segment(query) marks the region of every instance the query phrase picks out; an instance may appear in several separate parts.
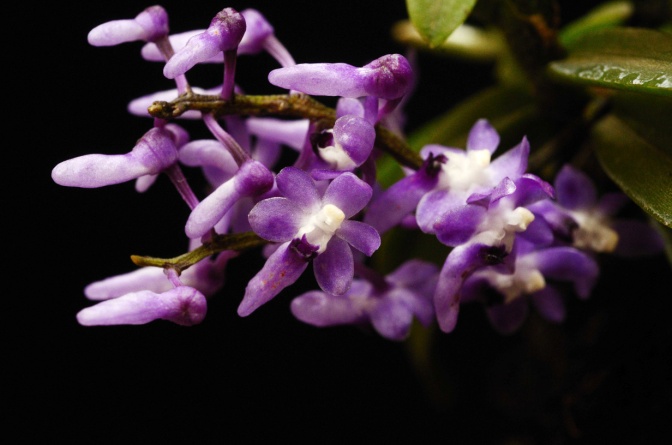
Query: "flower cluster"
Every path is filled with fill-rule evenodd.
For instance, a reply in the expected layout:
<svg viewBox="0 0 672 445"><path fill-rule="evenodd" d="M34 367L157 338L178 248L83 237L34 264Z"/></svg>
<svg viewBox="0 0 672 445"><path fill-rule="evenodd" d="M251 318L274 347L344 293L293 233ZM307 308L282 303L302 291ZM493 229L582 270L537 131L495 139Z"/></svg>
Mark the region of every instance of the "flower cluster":
<svg viewBox="0 0 672 445"><path fill-rule="evenodd" d="M290 287L311 267L318 287L291 300L292 314L311 325L366 324L388 339L399 340L408 336L414 318L426 326L436 323L444 333L455 329L461 303L482 302L495 329L505 334L515 331L524 321L530 302L549 322L561 322L565 315L566 281L580 299L588 297L599 275L598 254L614 252L626 255L658 253L662 246L656 233L643 222L617 220L616 213L627 200L624 195L608 194L600 198L590 179L567 164L551 184L527 171L530 146L527 138L503 153L497 153L501 137L486 119L477 120L470 131L465 149L431 144L416 153L404 146L402 108L415 82L411 62L401 54L386 54L359 68L345 63L298 64L275 36L273 26L257 11L226 8L216 14L207 28L170 35L167 12L160 6L149 7L132 19L107 22L90 31L89 42L97 47L136 41L145 42L140 53L145 60L164 63L163 76L176 82L175 89L146 95L129 102L129 113L153 118L153 125L128 153L116 155L90 154L61 162L52 170L53 181L64 186L96 188L134 180L139 193L148 189L159 174L167 175L191 211L183 229L189 251L183 262L141 263L141 269L90 284L84 295L100 303L82 310L77 317L82 325L141 324L162 318L185 326L200 323L205 317L207 300L224 287L226 267L241 251L262 245L266 264L250 278L237 313L246 317ZM376 270L370 259L381 246L381 234L399 228L431 235L450 250L442 265L403 255L397 269L386 275ZM285 106L301 100L305 107L288 116L262 101L245 108L245 96L235 76L238 56L268 52L280 66L268 73L268 82L285 92ZM196 64L223 64L223 84L208 88L191 87L185 76ZM404 177L385 189L377 176L377 160L387 152L404 164ZM202 196L191 188L182 167L198 167L209 184L208 193ZM200 119L212 138L192 140L185 123ZM335 96L336 107L328 110L312 97ZM201 107L180 108L180 98L203 102ZM280 164L282 150L290 151L291 164ZM177 111L167 115L161 111L173 104ZM214 108L213 102L230 108L225 112Z"/></svg>

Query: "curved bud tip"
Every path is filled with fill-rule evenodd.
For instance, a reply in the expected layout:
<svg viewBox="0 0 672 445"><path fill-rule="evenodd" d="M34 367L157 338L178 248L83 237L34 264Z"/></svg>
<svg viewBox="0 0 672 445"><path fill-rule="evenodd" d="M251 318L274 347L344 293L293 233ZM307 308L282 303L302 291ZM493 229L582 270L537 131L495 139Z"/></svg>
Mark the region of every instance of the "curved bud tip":
<svg viewBox="0 0 672 445"><path fill-rule="evenodd" d="M155 5L144 10L133 19L116 20L107 22L99 25L90 31L87 37L89 44L96 46L112 46L126 42L139 41L153 42L168 35L169 30L168 25L168 16L164 8L158 5Z"/></svg>
<svg viewBox="0 0 672 445"><path fill-rule="evenodd" d="M410 64L404 56L397 54L389 54L381 57L362 67L359 70L363 76L364 88L368 95L390 100L400 98L406 94L412 85L413 79L413 72Z"/></svg>
<svg viewBox="0 0 672 445"><path fill-rule="evenodd" d="M220 42L220 49L223 51L233 50L237 48L245 33L246 29L246 22L244 16L232 8L226 8L221 11L212 19L208 32L212 35L219 35L221 39Z"/></svg>
<svg viewBox="0 0 672 445"><path fill-rule="evenodd" d="M136 325L145 324L155 320L161 319L173 322L180 325L189 326L200 323L205 317L207 310L207 303L203 294L195 289L187 286L181 286L159 294L147 290L136 292L132 292L119 297L104 301L93 306L82 310L77 315L77 319L80 324L85 326L108 325Z"/></svg>
<svg viewBox="0 0 672 445"><path fill-rule="evenodd" d="M195 35L187 41L185 46L178 50L168 61L164 67L163 72L165 77L172 79L185 73L198 63L203 63L216 56L220 56L222 51L235 51L239 44L246 30L245 18L233 8L225 8L213 18L210 25L204 32Z"/></svg>

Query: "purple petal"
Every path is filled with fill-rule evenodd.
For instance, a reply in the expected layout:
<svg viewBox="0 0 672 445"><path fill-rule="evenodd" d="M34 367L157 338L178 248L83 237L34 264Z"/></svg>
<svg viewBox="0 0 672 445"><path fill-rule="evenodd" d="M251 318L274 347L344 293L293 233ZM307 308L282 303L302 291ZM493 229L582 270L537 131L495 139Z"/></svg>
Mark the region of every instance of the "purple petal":
<svg viewBox="0 0 672 445"><path fill-rule="evenodd" d="M86 326L101 325L145 324L158 319L164 319L182 325L188 326L200 323L206 315L207 305L205 297L195 289L185 286L181 286L160 294L149 291L142 291L130 293L117 298L104 301L94 306L84 309L77 314L78 323Z"/></svg>
<svg viewBox="0 0 672 445"><path fill-rule="evenodd" d="M352 251L349 244L345 241L337 237L332 237L323 253L315 257L313 261L313 267L316 280L321 289L326 292L333 295L341 295L348 291L352 283L354 272L354 263Z"/></svg>
<svg viewBox="0 0 672 445"><path fill-rule="evenodd" d="M500 142L500 136L491 124L485 119L479 119L470 130L466 146L466 150L480 150L485 149L489 151L491 155L495 152Z"/></svg>
<svg viewBox="0 0 672 445"><path fill-rule="evenodd" d="M313 179L303 170L293 167L284 167L278 174L276 178L277 187L284 196L295 203L301 208L307 211L312 212L316 211L319 207L321 202L321 197Z"/></svg>
<svg viewBox="0 0 672 445"><path fill-rule="evenodd" d="M555 288L551 286L546 286L545 288L532 294L531 297L532 302L537 310L543 318L555 323L560 323L565 320L566 310L561 293Z"/></svg>
<svg viewBox="0 0 672 445"><path fill-rule="evenodd" d="M511 302L506 304L490 306L486 310L487 315L493 327L500 333L505 335L513 333L520 328L525 320L529 311L528 303L525 298L518 298Z"/></svg>
<svg viewBox="0 0 672 445"><path fill-rule="evenodd" d="M350 220L344 220L340 227L335 233L335 235L344 240L356 249L368 256L370 256L380 247L381 241L379 233L371 226L363 222Z"/></svg>
<svg viewBox="0 0 672 445"><path fill-rule="evenodd" d="M595 260L587 254L574 248L566 247L554 247L532 253L537 267L544 277L564 281L570 281L574 283L575 289L580 298L584 298L588 297L596 281L599 273L599 267Z"/></svg>
<svg viewBox="0 0 672 445"><path fill-rule="evenodd" d="M444 214L452 208L458 208L465 204L464 200L449 193L449 190L434 190L425 194L418 203L416 213L416 217L418 225L423 232L431 234L435 234L435 224L440 223Z"/></svg>
<svg viewBox="0 0 672 445"><path fill-rule="evenodd" d="M551 244L554 240L554 234L552 229L548 222L542 217L535 216L535 219L527 226L526 230L522 232L518 235L526 240L539 246L546 246Z"/></svg>
<svg viewBox="0 0 672 445"><path fill-rule="evenodd" d="M361 308L354 304L351 298L347 296L338 296L328 295L323 292L317 291L310 291L299 296L292 300L290 307L292 314L298 319L304 322L318 327L322 327L346 324L351 324L363 321L364 317Z"/></svg>
<svg viewBox="0 0 672 445"><path fill-rule="evenodd" d="M584 173L570 165L565 165L556 176L554 183L557 195L557 199L560 205L570 210L587 209L591 208L597 203L597 192L591 179Z"/></svg>
<svg viewBox="0 0 672 445"><path fill-rule="evenodd" d="M448 209L434 225L434 230L438 239L444 244L450 246L455 246L467 242L475 232L479 225L486 216L487 210L480 206L476 205L463 205L455 208Z"/></svg>
<svg viewBox="0 0 672 445"><path fill-rule="evenodd" d="M290 240L296 235L304 221L305 216L301 209L292 202L286 198L277 197L263 200L256 204L249 213L248 219L253 231L266 240L274 242L285 242Z"/></svg>
<svg viewBox="0 0 672 445"><path fill-rule="evenodd" d="M516 207L521 206L525 207L539 201L555 197L555 193L554 189L550 184L536 176L531 174L525 174L515 180L516 187L516 192L512 196L514 199L514 204Z"/></svg>
<svg viewBox="0 0 672 445"><path fill-rule="evenodd" d="M347 220L363 209L370 200L372 195L372 187L351 173L343 173L332 181L327 188L322 200L323 205L330 204L340 208L344 213Z"/></svg>
<svg viewBox="0 0 672 445"><path fill-rule="evenodd" d="M258 308L272 299L288 286L294 283L300 276L307 267L309 260L295 249L292 241L283 244L271 254L262 268L249 282L246 288L244 296L237 310L238 314L242 317L248 316Z"/></svg>

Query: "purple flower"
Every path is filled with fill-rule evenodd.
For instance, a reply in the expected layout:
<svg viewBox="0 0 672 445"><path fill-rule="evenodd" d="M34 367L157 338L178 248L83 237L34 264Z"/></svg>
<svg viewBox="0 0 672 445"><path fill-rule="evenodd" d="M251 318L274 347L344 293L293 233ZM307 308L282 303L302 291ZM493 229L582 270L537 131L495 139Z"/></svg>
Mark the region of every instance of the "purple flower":
<svg viewBox="0 0 672 445"><path fill-rule="evenodd" d="M484 119L480 119L474 125L469 133L466 150L435 145L426 145L420 152L426 162L419 170L402 179L378 196L371 205L365 220L382 232L398 224L410 213L414 211L419 226L425 233L436 234L436 222L445 219L445 215L464 205L468 197L477 193L488 193L496 187L504 187L498 193L510 193L512 184L525 173L530 148L527 139L523 138L518 145L491 161L492 155L498 147L500 139L495 129Z"/></svg>
<svg viewBox="0 0 672 445"><path fill-rule="evenodd" d="M232 8L225 8L214 17L206 31L191 37L184 47L180 48L167 62L163 71L165 77L172 79L186 72L195 65L203 62L223 52L236 50L245 32L246 26L244 17Z"/></svg>
<svg viewBox="0 0 672 445"><path fill-rule="evenodd" d="M552 187L533 175L523 175L515 183L506 178L488 194L477 194L470 196L465 205L455 206L455 210L445 214L435 224L436 236L442 243L455 247L449 254L440 273L434 300L439 326L446 332L452 331L457 320L462 285L467 278L480 268L495 265L510 272L516 257L512 255L515 239L521 237L535 244L544 245L550 244L553 238L550 228L541 218L535 218L534 214L526 207L532 203L553 196Z"/></svg>
<svg viewBox="0 0 672 445"><path fill-rule="evenodd" d="M433 264L417 260L409 260L385 278L383 283L374 283L364 280L354 280L350 289L344 295L331 295L317 290L305 293L294 299L291 304L291 311L301 321L320 327L348 324L364 324L369 323L383 336L392 340L402 340L408 336L413 318L417 317L423 325L428 326L434 321L434 313L431 300L436 282L438 268Z"/></svg>
<svg viewBox="0 0 672 445"><path fill-rule="evenodd" d="M117 20L107 22L97 26L88 33L88 42L94 46L111 46L126 42L139 41L154 42L168 36L168 16L165 10L159 4L145 9L133 19Z"/></svg>
<svg viewBox="0 0 672 445"><path fill-rule="evenodd" d="M128 324L135 325L148 323L155 320L162 319L186 326L198 324L204 319L207 311L207 304L205 296L200 292L188 286L179 286L162 293L157 293L147 290L129 293L114 299L106 300L91 307L81 310L77 315L78 322L84 326L107 325L119 325Z"/></svg>
<svg viewBox="0 0 672 445"><path fill-rule="evenodd" d="M354 262L351 246L369 256L380 246L380 237L372 226L350 219L363 209L370 199L372 192L371 187L351 173L343 173L331 182L322 195L313 179L305 172L293 167L286 167L279 172L276 178L277 187L282 196L263 200L256 204L249 215L250 226L259 236L271 242L282 243L267 260L263 268L249 283L237 313L245 317L278 294L283 289L296 281L311 260L318 284L326 292L337 295L345 293L351 285L354 272Z"/></svg>
<svg viewBox="0 0 672 445"><path fill-rule="evenodd" d="M121 155L89 154L61 162L52 171L52 178L58 185L87 188L94 188L121 183L147 175L156 175L177 162L178 155L173 132L164 128L152 128L140 139L131 152Z"/></svg>
<svg viewBox="0 0 672 445"><path fill-rule="evenodd" d="M622 192L609 192L598 198L598 193L591 179L584 173L569 165L565 165L556 176L554 184L557 194L557 201L538 202L529 208L540 215L551 225L558 240L582 249L598 253L612 253L626 257L632 257L655 254L662 252L664 244L661 236L653 227L646 222L628 218L618 218L614 216L631 200Z"/></svg>
<svg viewBox="0 0 672 445"><path fill-rule="evenodd" d="M562 291L555 283L568 282L573 284L576 294L583 299L588 297L598 277L599 271L597 263L589 255L574 248L561 246L536 249L533 244L519 240L516 247L517 253L513 272L505 273L493 267L485 267L478 270L465 281L461 291L463 302L479 301L486 306L486 313L494 328L499 332L505 334L512 333L520 327L527 316L529 303L533 304L542 317L557 324L564 320L565 314Z"/></svg>

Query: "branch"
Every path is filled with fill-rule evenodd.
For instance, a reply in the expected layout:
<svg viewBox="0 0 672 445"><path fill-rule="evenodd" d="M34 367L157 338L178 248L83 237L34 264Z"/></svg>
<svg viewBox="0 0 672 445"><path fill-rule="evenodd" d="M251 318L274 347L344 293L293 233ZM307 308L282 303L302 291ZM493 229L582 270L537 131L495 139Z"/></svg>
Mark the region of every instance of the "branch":
<svg viewBox="0 0 672 445"><path fill-rule="evenodd" d="M336 119L336 113L334 109L326 106L306 94L278 95L236 95L230 100L225 100L217 95L201 95L188 92L169 102L163 101L154 102L148 109L149 114L154 117L168 120L176 118L189 110L196 110L205 113L211 113L216 117L228 115L263 116L280 116L309 119L314 122L320 121L329 127L333 126ZM417 170L422 164L422 158L409 147L405 141L384 127L376 124L376 146L388 153L404 166Z"/></svg>
<svg viewBox="0 0 672 445"><path fill-rule="evenodd" d="M138 266L152 266L175 270L179 275L183 271L202 260L214 254L227 250L233 250L240 251L264 245L268 242L261 238L253 232L245 232L238 234L215 235L211 241L206 242L197 248L191 251L173 258L167 259L135 255L131 255L131 260Z"/></svg>

